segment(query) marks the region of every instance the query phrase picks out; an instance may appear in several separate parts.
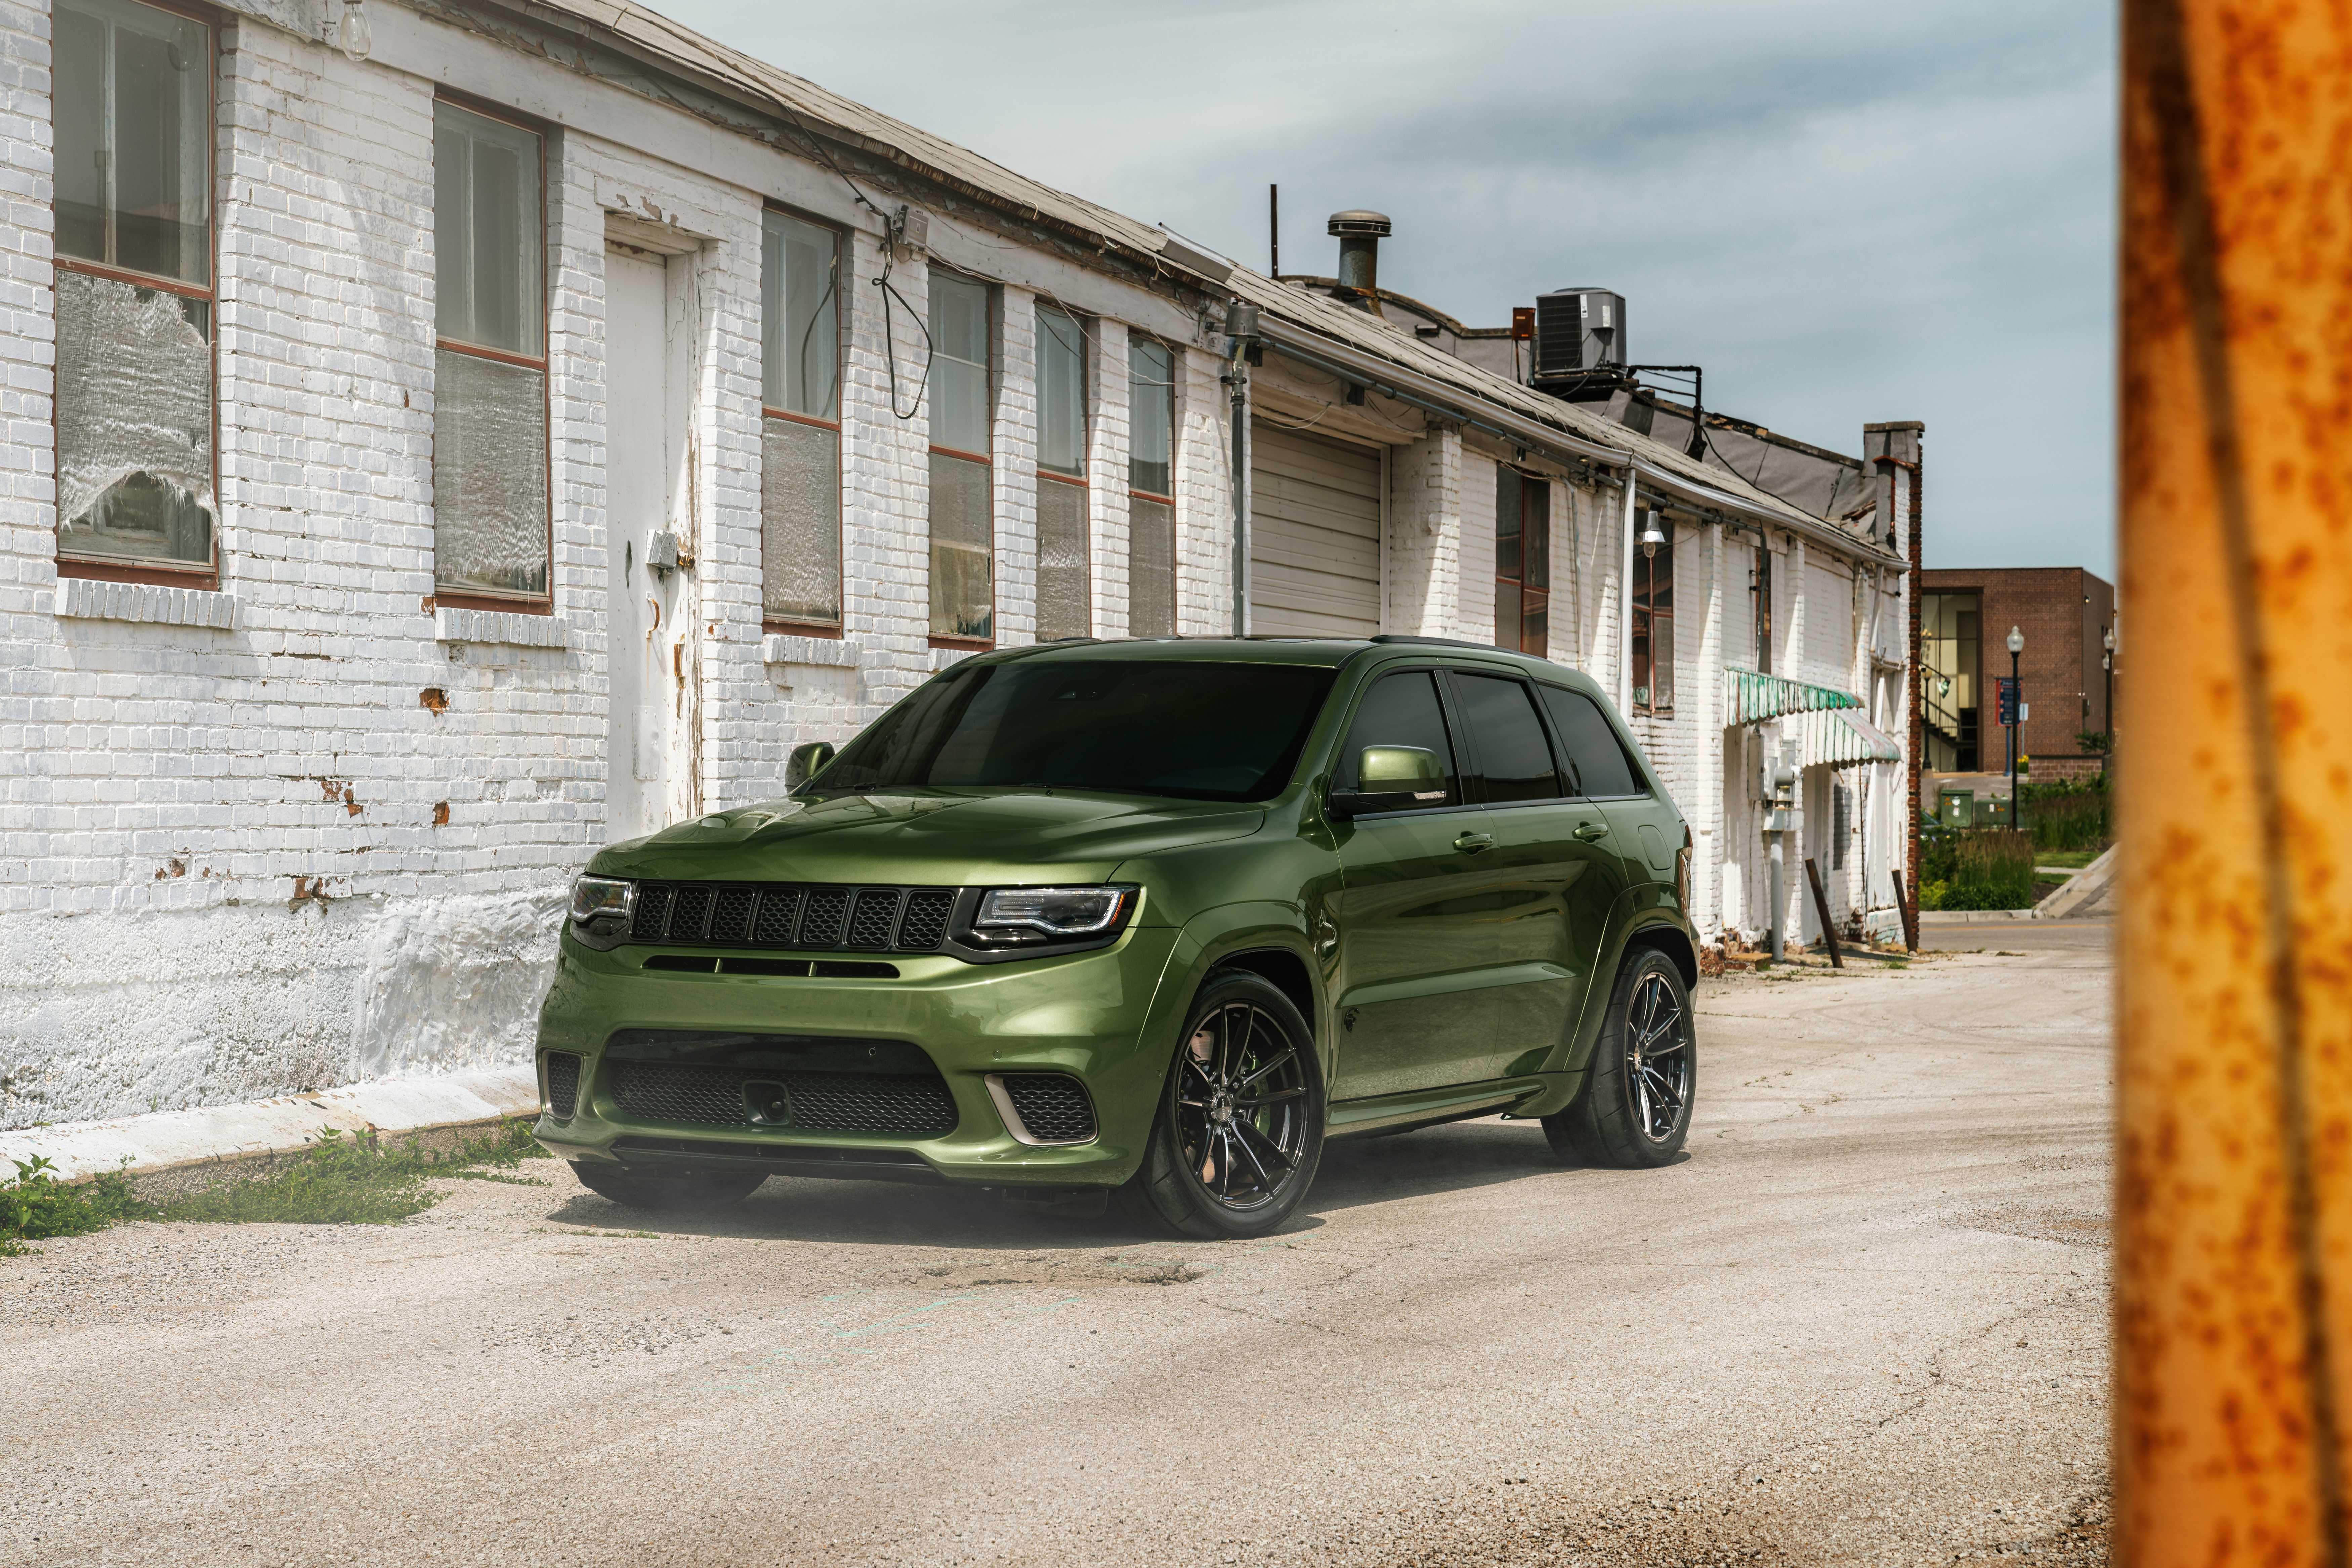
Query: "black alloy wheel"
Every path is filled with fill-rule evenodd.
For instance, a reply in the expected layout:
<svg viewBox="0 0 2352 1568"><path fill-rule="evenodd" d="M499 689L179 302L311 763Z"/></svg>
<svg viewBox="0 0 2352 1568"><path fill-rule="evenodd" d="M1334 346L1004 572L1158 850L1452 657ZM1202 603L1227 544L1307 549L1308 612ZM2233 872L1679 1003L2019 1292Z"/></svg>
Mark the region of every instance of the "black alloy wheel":
<svg viewBox="0 0 2352 1568"><path fill-rule="evenodd" d="M1213 975L1197 1000L1176 1055L1142 1168L1121 1192L1122 1207L1139 1218L1202 1239L1263 1235L1278 1227L1302 1200L1319 1161L1325 1117L1321 1074L1308 1030L1294 1005L1276 988L1255 974L1229 972Z"/></svg>
<svg viewBox="0 0 2352 1568"><path fill-rule="evenodd" d="M1654 949L1640 948L1628 956L1621 970L1584 1085L1569 1109L1542 1120L1556 1153L1591 1164L1629 1168L1665 1165L1681 1152L1687 1139L1695 1103L1696 1040L1689 996L1683 976L1672 960Z"/></svg>

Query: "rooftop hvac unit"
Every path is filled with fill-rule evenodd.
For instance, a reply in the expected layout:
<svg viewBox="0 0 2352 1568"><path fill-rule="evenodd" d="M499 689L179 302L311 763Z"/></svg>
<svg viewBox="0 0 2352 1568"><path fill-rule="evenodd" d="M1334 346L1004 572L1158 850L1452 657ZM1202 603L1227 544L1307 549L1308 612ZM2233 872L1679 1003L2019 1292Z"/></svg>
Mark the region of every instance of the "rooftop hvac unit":
<svg viewBox="0 0 2352 1568"><path fill-rule="evenodd" d="M1622 295L1598 287L1572 287L1538 295L1536 305L1535 375L1540 377L1571 376L1605 368L1622 370L1628 361L1624 328L1625 300Z"/></svg>

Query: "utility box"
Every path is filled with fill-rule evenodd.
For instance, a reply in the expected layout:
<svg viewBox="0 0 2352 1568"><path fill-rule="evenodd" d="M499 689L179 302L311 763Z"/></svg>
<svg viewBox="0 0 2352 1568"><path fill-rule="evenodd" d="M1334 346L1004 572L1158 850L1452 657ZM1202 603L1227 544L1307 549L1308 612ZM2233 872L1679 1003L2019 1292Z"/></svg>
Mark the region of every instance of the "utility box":
<svg viewBox="0 0 2352 1568"><path fill-rule="evenodd" d="M1940 825L1948 829L1964 829L1974 826L1976 800L1972 791L1963 789L1940 790L1936 816Z"/></svg>
<svg viewBox="0 0 2352 1568"><path fill-rule="evenodd" d="M2006 797L1988 797L1976 802L1976 825L1981 827L2007 827L2012 823L2011 801Z"/></svg>

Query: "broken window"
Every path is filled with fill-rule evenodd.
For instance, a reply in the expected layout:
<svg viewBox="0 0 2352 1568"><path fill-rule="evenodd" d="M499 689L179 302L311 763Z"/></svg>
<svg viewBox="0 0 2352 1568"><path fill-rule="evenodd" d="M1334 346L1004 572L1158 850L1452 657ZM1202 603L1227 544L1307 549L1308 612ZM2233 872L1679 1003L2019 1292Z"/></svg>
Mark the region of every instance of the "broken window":
<svg viewBox="0 0 2352 1568"><path fill-rule="evenodd" d="M1674 677L1674 521L1663 516L1643 511L1636 516L1636 538L1645 532L1648 521L1654 517L1664 540L1651 553L1647 547L1637 547L1633 562L1632 664L1633 701L1635 711L1662 715L1672 712L1675 700Z"/></svg>
<svg viewBox="0 0 2352 1568"><path fill-rule="evenodd" d="M929 517L931 636L958 643L992 641L992 494L990 365L991 290L982 283L935 270L930 278L929 389L930 404Z"/></svg>
<svg viewBox="0 0 2352 1568"><path fill-rule="evenodd" d="M59 0L56 8L57 432L58 551L62 571L87 566L209 572L215 562L215 429L210 199L211 33L205 24L131 0Z"/></svg>
<svg viewBox="0 0 2352 1568"><path fill-rule="evenodd" d="M1091 630L1088 495L1086 478L1086 332L1078 319L1058 308L1042 305L1036 308L1038 443L1037 545L1037 637L1041 642L1087 636Z"/></svg>
<svg viewBox="0 0 2352 1568"><path fill-rule="evenodd" d="M763 359L762 508L763 612L770 623L837 632L841 625L841 429L839 420L839 303L840 239L836 231L771 210L763 217L762 319Z"/></svg>
<svg viewBox="0 0 2352 1568"><path fill-rule="evenodd" d="M448 103L435 106L436 325L434 466L436 591L459 597L544 601L549 597L550 551L543 261L542 143L536 131Z"/></svg>
<svg viewBox="0 0 2352 1568"><path fill-rule="evenodd" d="M1166 345L1140 337L1129 338L1129 625L1131 637L1171 636L1176 628L1175 513L1172 490L1173 404L1173 353Z"/></svg>

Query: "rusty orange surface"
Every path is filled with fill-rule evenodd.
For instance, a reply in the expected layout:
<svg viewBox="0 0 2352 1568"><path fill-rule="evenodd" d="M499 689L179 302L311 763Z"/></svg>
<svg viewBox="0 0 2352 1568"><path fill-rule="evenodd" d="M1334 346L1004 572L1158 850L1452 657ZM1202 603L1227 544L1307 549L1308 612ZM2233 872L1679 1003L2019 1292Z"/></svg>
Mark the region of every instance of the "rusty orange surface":
<svg viewBox="0 0 2352 1568"><path fill-rule="evenodd" d="M2124 1564L2347 1568L2347 1421L2352 1421L2352 5L2308 0L2125 0L2121 484L2126 652L2118 657L2122 883L2116 1406L2117 1556Z"/></svg>

